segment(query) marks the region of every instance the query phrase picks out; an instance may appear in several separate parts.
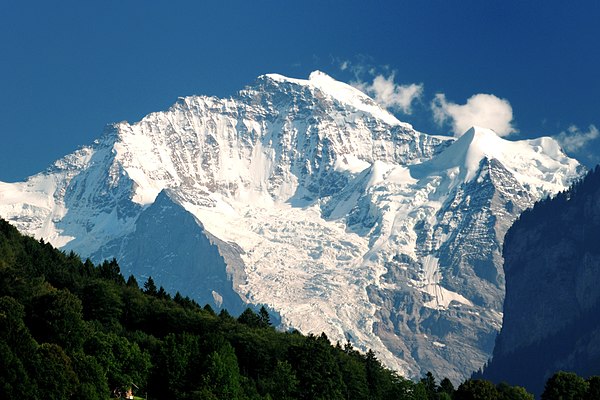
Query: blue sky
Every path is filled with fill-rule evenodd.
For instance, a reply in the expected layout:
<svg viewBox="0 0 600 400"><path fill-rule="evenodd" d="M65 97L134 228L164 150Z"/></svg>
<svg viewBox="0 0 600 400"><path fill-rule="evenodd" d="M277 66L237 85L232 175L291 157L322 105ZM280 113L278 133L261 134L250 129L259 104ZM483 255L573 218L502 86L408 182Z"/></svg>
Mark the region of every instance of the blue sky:
<svg viewBox="0 0 600 400"><path fill-rule="evenodd" d="M470 122L472 116L492 111L497 128L513 140L547 135L559 138L571 154L590 167L600 161L600 95L600 1L524 1L302 1L135 1L59 2L3 0L0 4L0 181L15 181L42 170L56 159L101 136L105 124L126 120L133 122L151 112L168 108L179 96L195 94L230 96L260 75L273 72L304 79L314 70L321 70L342 81L355 83L388 105L399 118L428 133L451 134Z"/></svg>

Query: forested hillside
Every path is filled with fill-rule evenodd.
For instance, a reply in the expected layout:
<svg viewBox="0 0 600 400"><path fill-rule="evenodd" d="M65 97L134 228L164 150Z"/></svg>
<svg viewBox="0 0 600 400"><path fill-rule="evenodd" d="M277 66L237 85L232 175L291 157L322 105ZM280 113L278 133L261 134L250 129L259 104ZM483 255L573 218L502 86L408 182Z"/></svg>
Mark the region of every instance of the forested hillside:
<svg viewBox="0 0 600 400"><path fill-rule="evenodd" d="M124 279L115 260L96 265L88 261L82 262L76 254L58 251L48 244L23 235L0 218L0 369L0 399L106 399L124 396L129 389L137 396L150 399L297 399L358 400L399 399L430 400L499 399L533 399L523 388L469 379L457 388L446 378L438 382L430 372L418 382L408 380L383 367L372 351L358 352L350 343L333 345L324 334L304 336L297 332L278 332L271 325L268 312L264 307L257 313L247 308L236 320L225 310L218 315L208 306L203 307L178 293L172 297L161 287L157 288L151 278L140 287L134 278Z"/></svg>
<svg viewBox="0 0 600 400"><path fill-rule="evenodd" d="M307 337L295 332L280 333L270 326L269 316L264 307L258 314L248 309L236 320L225 311L216 316L210 307L203 307L177 293L173 298L149 279L142 290L132 276L126 281L121 275L116 260L96 266L88 261L82 262L77 255L60 252L48 244L19 234L14 228L2 219L0 223L0 365L0 399L60 398L107 399L131 388L138 395L154 399L376 399L407 398L425 394L424 386L401 378L383 367L372 352L361 354L349 344L333 346L325 335Z"/></svg>

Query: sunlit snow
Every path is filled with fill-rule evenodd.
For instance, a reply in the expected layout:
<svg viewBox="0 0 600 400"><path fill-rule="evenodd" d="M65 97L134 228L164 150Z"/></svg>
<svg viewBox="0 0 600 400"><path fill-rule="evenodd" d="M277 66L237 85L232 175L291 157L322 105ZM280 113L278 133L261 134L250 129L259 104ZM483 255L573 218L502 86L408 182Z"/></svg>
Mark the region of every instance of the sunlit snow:
<svg viewBox="0 0 600 400"><path fill-rule="evenodd" d="M131 231L140 212L164 189L219 240L239 246L247 280L235 288L248 303L266 304L281 315L282 327L316 333L325 332L334 341L350 339L361 349L373 348L387 365L409 375L419 373L417 364L393 353L375 329L382 306L370 299L369 290L416 290L416 303L440 312L453 307L467 307L469 312L481 314L495 330L501 322L501 309L483 309L464 293L449 289L440 266L439 252L452 238L446 228L460 223L442 212L457 206L452 199L469 204L469 195L458 197L465 184L486 176L485 161L496 160L516 181L515 193L531 193L531 201L564 189L580 172L578 162L565 156L552 138L513 142L501 138L485 128L473 128L458 139L423 134L402 123L360 91L316 71L306 81L273 74L261 76L257 87L249 87L232 99L193 96L179 99L168 111L150 114L135 124L119 123L90 149L85 148L65 158L64 165L20 183L0 183L0 215L16 224L20 230L89 256L105 244ZM410 278L392 282L384 276L394 264ZM428 340L425 345L432 353L451 346L446 341ZM407 256L413 264L397 261ZM224 301L215 291L215 302Z"/></svg>

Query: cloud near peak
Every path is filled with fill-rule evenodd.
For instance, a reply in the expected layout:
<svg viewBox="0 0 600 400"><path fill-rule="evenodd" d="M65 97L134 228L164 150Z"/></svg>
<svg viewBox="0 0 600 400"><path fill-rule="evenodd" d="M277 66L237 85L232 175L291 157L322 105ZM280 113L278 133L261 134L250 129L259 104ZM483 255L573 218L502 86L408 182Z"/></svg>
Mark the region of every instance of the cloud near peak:
<svg viewBox="0 0 600 400"><path fill-rule="evenodd" d="M589 126L588 131L583 131L573 124L565 131L560 132L560 133L554 137L567 152L576 152L582 149L590 142L600 137L600 131L593 124Z"/></svg>
<svg viewBox="0 0 600 400"><path fill-rule="evenodd" d="M394 73L386 77L380 74L374 77L372 83L362 82L351 82L352 85L365 93L373 97L376 102L386 108L399 110L406 114L412 114L412 103L423 95L423 84L413 84L403 85L394 83Z"/></svg>
<svg viewBox="0 0 600 400"><path fill-rule="evenodd" d="M445 95L440 93L436 95L434 99L431 103L431 108L433 112L435 121L441 126L445 123L450 123L453 132L456 137L460 136L473 126L479 126L491 129L496 132L499 136L507 136L516 131L512 124L513 116L512 107L508 101L491 94L476 94L470 97L465 104L462 105L450 102L446 99Z"/></svg>

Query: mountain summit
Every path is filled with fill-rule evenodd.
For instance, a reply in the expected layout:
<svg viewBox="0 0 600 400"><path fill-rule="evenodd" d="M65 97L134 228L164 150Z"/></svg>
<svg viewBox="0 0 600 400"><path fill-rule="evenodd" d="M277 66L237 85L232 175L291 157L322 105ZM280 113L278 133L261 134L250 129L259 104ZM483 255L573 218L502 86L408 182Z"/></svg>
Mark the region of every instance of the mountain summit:
<svg viewBox="0 0 600 400"><path fill-rule="evenodd" d="M19 183L0 183L0 214L24 232L96 260L117 257L125 274L133 273L142 281L151 275L157 283L218 307L241 309L245 304L264 305L279 315L282 328L295 328L305 333L324 331L333 341L350 341L360 349L372 348L387 365L413 378L427 371L459 381L487 361L502 320L504 289L501 251L504 235L516 217L540 198L563 190L582 173L582 166L565 155L551 138L513 142L498 137L491 131L475 127L458 139L421 133L396 118L363 93L318 71L305 80L266 74L231 99L199 96L180 98L168 111L153 113L134 124L123 122L110 126L95 143L61 159L48 170Z"/></svg>

